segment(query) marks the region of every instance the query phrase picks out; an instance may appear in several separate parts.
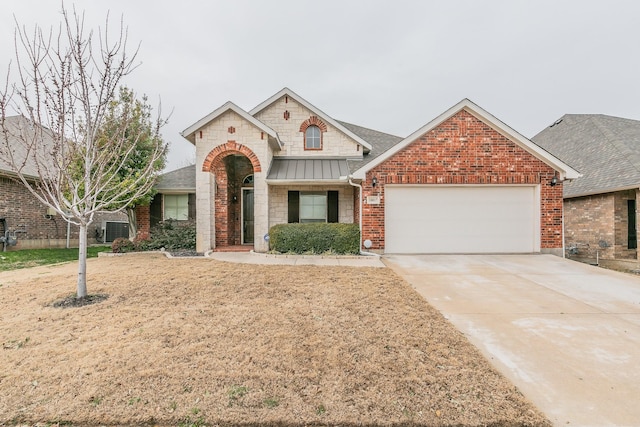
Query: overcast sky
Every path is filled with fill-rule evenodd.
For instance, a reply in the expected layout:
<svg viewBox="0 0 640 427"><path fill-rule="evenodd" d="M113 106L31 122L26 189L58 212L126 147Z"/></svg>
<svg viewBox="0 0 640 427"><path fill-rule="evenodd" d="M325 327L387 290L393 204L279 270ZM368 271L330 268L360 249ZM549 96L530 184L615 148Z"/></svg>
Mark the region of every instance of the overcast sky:
<svg viewBox="0 0 640 427"><path fill-rule="evenodd" d="M640 2L612 0L441 1L365 0L360 1L254 0L108 0L67 0L64 5L86 11L86 24L94 28L103 27L108 10L113 30L121 17L128 28L131 49L140 41L139 67L124 83L140 94L147 94L154 105L161 98L164 112L174 111L162 135L171 143L167 171L185 166L195 159L193 147L180 136L181 131L229 100L248 111L286 86L333 118L405 137L466 97L529 138L566 113L599 113L640 120ZM13 13L20 24L48 28L60 22L61 3L54 0L4 0L0 20L0 65L4 71L13 54Z"/></svg>

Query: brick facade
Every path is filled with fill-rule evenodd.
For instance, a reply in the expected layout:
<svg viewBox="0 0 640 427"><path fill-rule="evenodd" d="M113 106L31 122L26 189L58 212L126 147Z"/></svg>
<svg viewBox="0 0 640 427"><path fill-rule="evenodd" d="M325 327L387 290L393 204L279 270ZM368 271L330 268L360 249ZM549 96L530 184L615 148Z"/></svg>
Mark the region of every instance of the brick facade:
<svg viewBox="0 0 640 427"><path fill-rule="evenodd" d="M203 167L203 171L208 171L213 173L216 182L214 219L215 223L215 247L221 247L239 245L243 244L241 228L241 213L242 181L247 176L261 171L260 163L256 155L248 148L233 141L228 142L217 147L206 157Z"/></svg>
<svg viewBox="0 0 640 427"><path fill-rule="evenodd" d="M540 222L541 232L540 239L541 249L562 249L562 183L550 187L549 183L556 173L552 168L465 110L461 110L367 173L363 188L363 240L372 240L372 250L384 251L385 233L385 213L384 194L385 184L447 184L451 185L522 184L540 186ZM380 204L368 205L365 198L372 195L380 196ZM374 176L379 184L374 188L371 184Z"/></svg>
<svg viewBox="0 0 640 427"><path fill-rule="evenodd" d="M145 240L150 238L151 220L150 205L144 206L137 206L135 209L136 220L137 226L137 234L135 239L140 240Z"/></svg>
<svg viewBox="0 0 640 427"><path fill-rule="evenodd" d="M629 249L628 234L628 219L627 200L636 200L636 189L612 193L608 193L589 196L565 199L565 244L569 251L569 256L590 259L637 259L637 249ZM636 225L638 214L636 210Z"/></svg>
<svg viewBox="0 0 640 427"><path fill-rule="evenodd" d="M0 191L3 201L0 205L0 218L5 218L8 230L16 235L18 242L16 246L6 248L8 250L47 248L61 248L66 246L67 240L67 222L58 215L48 215L48 208L40 202L19 182L7 177L0 176ZM102 243L102 222L108 220L127 221L125 214L97 213L94 217L94 221L88 228L88 244ZM72 224L69 230L69 242L72 247L78 247L78 236L79 228ZM6 231L0 223L0 234L4 235Z"/></svg>

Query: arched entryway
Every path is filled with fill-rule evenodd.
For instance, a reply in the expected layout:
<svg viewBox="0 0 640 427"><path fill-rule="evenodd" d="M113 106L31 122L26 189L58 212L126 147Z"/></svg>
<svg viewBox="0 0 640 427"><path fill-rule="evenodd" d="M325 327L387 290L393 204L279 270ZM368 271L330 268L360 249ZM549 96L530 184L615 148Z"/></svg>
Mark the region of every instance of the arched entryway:
<svg viewBox="0 0 640 427"><path fill-rule="evenodd" d="M205 161L202 171L210 171L214 176L215 185L212 190L214 201L214 211L212 216L215 226L215 237L214 248L218 250L245 245L252 248L254 241L254 226L255 222L254 213L254 200L253 179L254 173L260 171L260 165L255 155L246 147L230 142L212 151Z"/></svg>

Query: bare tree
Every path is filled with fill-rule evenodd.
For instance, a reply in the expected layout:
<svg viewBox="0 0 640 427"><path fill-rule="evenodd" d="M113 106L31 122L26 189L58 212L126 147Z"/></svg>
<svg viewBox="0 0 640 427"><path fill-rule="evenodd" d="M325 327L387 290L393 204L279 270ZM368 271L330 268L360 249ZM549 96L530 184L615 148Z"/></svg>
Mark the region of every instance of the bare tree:
<svg viewBox="0 0 640 427"><path fill-rule="evenodd" d="M130 121L136 120L134 111L123 111L116 116L108 114L110 105L117 93L120 81L134 70L137 48L130 55L127 50L127 32L121 20L119 30L113 39L108 31L109 20L107 15L104 31L99 28L97 36L90 30L85 29L84 14L66 10L63 5L62 18L58 31L46 32L36 25L32 34L16 22L15 39L17 78L12 83L10 70L3 90L0 94L0 129L2 133L0 155L13 169L20 180L39 201L52 208L68 222L79 226L79 260L77 284L77 299L87 296L86 276L87 228L92 222L95 213L108 208L125 209L129 203L149 192L154 183L154 164L164 156L165 145L160 143L155 147L146 164L128 175L128 179L121 180L122 172L136 152L138 138L148 138L148 129L140 129L140 135L131 135ZM6 120L11 112L24 117L29 126L15 126L16 121ZM156 137L164 122L158 117L151 132ZM107 120L118 120L106 127Z"/></svg>

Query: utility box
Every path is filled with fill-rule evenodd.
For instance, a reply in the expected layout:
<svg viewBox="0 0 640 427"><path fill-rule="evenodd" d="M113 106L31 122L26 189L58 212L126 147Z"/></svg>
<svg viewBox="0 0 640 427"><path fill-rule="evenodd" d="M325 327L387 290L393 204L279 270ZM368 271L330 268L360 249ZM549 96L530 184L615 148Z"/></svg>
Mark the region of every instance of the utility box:
<svg viewBox="0 0 640 427"><path fill-rule="evenodd" d="M103 229L104 243L111 243L116 239L120 237L127 238L129 237L129 226L128 222L106 221L104 224Z"/></svg>

